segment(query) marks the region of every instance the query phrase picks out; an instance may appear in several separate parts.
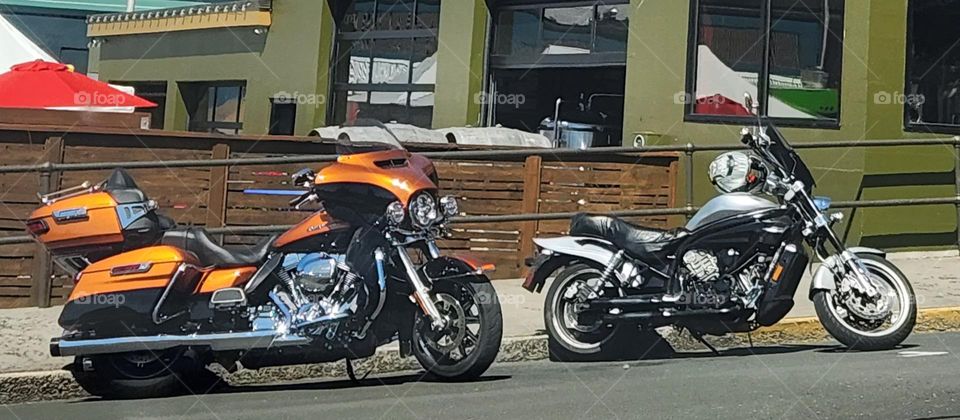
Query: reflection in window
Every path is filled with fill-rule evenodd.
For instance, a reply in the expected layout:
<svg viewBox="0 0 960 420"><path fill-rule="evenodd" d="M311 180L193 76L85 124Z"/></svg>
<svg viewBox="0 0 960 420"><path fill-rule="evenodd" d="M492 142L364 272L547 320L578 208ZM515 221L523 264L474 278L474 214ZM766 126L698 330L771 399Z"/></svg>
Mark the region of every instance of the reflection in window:
<svg viewBox="0 0 960 420"><path fill-rule="evenodd" d="M603 5L597 7L596 37L594 49L601 52L607 52L626 51L626 43L628 38L629 24L629 14L630 6L625 4L623 5Z"/></svg>
<svg viewBox="0 0 960 420"><path fill-rule="evenodd" d="M498 18L494 54L503 55L512 55L539 54L540 48L539 30L540 26L540 14L538 9L520 9L518 10L507 10L500 13Z"/></svg>
<svg viewBox="0 0 960 420"><path fill-rule="evenodd" d="M908 73L907 85L904 94L889 92L876 93L874 100L882 104L902 104L906 110L907 123L912 126L917 124L949 126L940 131L956 132L960 124L960 47L960 28L957 24L960 13L957 2L935 2L911 0L909 4L909 21L907 65Z"/></svg>
<svg viewBox="0 0 960 420"><path fill-rule="evenodd" d="M411 51L411 39L380 39L373 41L374 46L373 50L371 83L404 84L410 83Z"/></svg>
<svg viewBox="0 0 960 420"><path fill-rule="evenodd" d="M588 54L592 49L592 32L594 9L591 5L586 7L550 8L544 9L543 26L542 32L544 49L541 54Z"/></svg>
<svg viewBox="0 0 960 420"><path fill-rule="evenodd" d="M440 0L356 0L346 8L346 13L340 20L336 55L334 95L331 107L335 123L349 122L357 118L372 118L387 122L394 121L428 127L432 123L434 88L436 77L437 29L439 22ZM372 24L361 24L357 22L372 22Z"/></svg>
<svg viewBox="0 0 960 420"><path fill-rule="evenodd" d="M693 88L694 100L691 109L694 114L733 116L744 116L752 113L743 106L743 94L748 93L760 101L761 110L768 116L782 118L835 120L839 118L839 96L841 72L844 0L699 0L697 9L696 78ZM767 27L763 10L769 10L771 26ZM770 57L764 56L764 48L769 42ZM763 75L766 66L769 72Z"/></svg>
<svg viewBox="0 0 960 420"><path fill-rule="evenodd" d="M189 131L196 131L226 134L239 134L242 130L243 113L244 109L243 104L245 91L244 82L212 82L208 83L184 83L181 89L189 116Z"/></svg>
<svg viewBox="0 0 960 420"><path fill-rule="evenodd" d="M564 7L548 7L535 5L503 7L497 14L492 56L516 62L536 62L542 55L557 56L571 56L601 53L625 53L628 38L629 16L631 9L630 4L604 4Z"/></svg>

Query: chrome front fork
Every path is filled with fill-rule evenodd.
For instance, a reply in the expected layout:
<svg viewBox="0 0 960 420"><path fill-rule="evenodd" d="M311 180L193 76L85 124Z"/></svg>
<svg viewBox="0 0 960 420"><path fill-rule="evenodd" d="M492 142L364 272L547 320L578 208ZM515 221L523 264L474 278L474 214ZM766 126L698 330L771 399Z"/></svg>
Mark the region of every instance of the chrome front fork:
<svg viewBox="0 0 960 420"><path fill-rule="evenodd" d="M446 324L445 320L438 310L430 294L430 290L420 276L415 265L408 255L406 247L402 246L397 246L398 255L403 265L410 283L413 285L415 298L423 310L431 319L432 327L436 329L443 328ZM439 249L431 242L427 243L431 245L429 250L432 255L436 249L437 256L439 256Z"/></svg>

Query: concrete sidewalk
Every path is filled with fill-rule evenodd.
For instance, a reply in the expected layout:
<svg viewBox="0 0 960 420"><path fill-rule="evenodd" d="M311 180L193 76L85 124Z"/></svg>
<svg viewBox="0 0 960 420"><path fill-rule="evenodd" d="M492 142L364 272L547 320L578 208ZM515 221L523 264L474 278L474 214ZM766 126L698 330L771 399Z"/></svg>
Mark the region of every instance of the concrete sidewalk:
<svg viewBox="0 0 960 420"><path fill-rule="evenodd" d="M60 307L44 308L0 309L0 373L51 370L59 369L68 362L69 358L56 358L49 356L48 344L50 338L59 335L61 331L56 322ZM909 278L915 290L920 308L960 307L960 258L955 251L947 252L913 253L893 254L889 256ZM504 337L510 338L544 335L543 311L544 294L532 294L521 287L521 279L511 280L501 280L494 283L501 301L504 319ZM810 277L808 272L797 292L796 306L787 317L796 320L815 316L813 305L806 297Z"/></svg>

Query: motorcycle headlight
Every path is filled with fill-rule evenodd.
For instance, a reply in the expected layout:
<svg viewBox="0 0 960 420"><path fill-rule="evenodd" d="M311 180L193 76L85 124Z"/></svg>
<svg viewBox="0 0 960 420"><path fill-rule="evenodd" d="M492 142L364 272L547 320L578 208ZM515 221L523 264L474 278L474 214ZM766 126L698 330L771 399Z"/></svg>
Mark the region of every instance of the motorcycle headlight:
<svg viewBox="0 0 960 420"><path fill-rule="evenodd" d="M388 205L386 210L386 214L387 218L392 224L399 225L404 221L405 215L404 209L402 205L399 201L395 201Z"/></svg>
<svg viewBox="0 0 960 420"><path fill-rule="evenodd" d="M412 221L417 225L422 227L426 227L437 221L440 217L436 201L434 199L429 193L421 193L412 200L409 205L409 209Z"/></svg>
<svg viewBox="0 0 960 420"><path fill-rule="evenodd" d="M445 196L440 199L440 205L442 209L445 216L450 217L455 216L459 214L459 209L457 201L454 196Z"/></svg>

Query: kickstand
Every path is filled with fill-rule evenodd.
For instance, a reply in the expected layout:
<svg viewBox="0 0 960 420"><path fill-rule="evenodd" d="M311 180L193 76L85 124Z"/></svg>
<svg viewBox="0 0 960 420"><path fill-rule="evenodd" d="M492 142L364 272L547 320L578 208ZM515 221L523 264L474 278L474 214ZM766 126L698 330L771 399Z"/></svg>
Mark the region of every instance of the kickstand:
<svg viewBox="0 0 960 420"><path fill-rule="evenodd" d="M752 350L754 346L753 344L752 337L752 336L750 331L747 332L749 345Z"/></svg>
<svg viewBox="0 0 960 420"><path fill-rule="evenodd" d="M360 378L358 379L355 372L351 359L347 358L349 359L345 359L346 365L346 371L348 376L350 380L356 384L359 384L363 380L367 378L372 371L372 369L370 370Z"/></svg>
<svg viewBox="0 0 960 420"><path fill-rule="evenodd" d="M702 334L698 332L688 329L692 337L693 337L699 342L705 346L710 350L717 356L720 356L720 352L712 345L704 339Z"/></svg>

